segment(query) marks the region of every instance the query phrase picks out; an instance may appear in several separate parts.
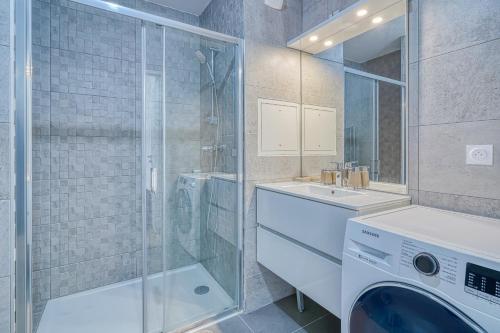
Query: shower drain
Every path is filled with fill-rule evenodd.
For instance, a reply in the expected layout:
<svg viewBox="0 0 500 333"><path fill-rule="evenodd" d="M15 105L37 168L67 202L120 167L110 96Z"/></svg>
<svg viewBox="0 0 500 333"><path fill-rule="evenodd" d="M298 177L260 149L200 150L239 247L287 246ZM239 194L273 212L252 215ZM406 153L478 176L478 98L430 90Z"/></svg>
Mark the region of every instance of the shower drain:
<svg viewBox="0 0 500 333"><path fill-rule="evenodd" d="M210 290L210 288L209 287L205 285L200 285L202 286L198 286L194 289L194 293L198 295L202 295L207 294Z"/></svg>

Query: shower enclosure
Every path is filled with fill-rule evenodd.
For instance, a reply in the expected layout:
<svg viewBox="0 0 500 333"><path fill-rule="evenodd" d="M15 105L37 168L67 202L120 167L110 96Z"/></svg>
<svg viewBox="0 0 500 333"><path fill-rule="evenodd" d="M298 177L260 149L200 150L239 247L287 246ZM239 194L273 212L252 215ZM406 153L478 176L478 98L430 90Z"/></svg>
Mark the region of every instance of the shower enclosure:
<svg viewBox="0 0 500 333"><path fill-rule="evenodd" d="M55 1L23 0L16 7L16 33L17 93L16 157L18 165L17 180L17 224L16 297L17 332L28 333L129 333L183 331L212 318L227 315L239 309L241 302L240 290L242 207L242 44L239 39L129 8L97 0L61 0Z"/></svg>
<svg viewBox="0 0 500 333"><path fill-rule="evenodd" d="M345 66L345 161L355 161L364 166L369 166L371 181L405 184L405 156L404 109L405 83L403 82L351 68Z"/></svg>

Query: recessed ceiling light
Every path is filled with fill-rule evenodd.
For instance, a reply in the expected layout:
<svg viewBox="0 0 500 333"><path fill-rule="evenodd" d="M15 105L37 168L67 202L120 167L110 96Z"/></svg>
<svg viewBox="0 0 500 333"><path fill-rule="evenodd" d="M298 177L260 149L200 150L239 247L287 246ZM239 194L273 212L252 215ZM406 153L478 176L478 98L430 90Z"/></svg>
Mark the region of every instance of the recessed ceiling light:
<svg viewBox="0 0 500 333"><path fill-rule="evenodd" d="M374 18L373 17L372 23L377 24L382 22L383 20L383 18L379 16L378 16Z"/></svg>
<svg viewBox="0 0 500 333"><path fill-rule="evenodd" d="M318 36L316 35L314 35L310 37L309 40L309 41L314 42L316 42L318 40Z"/></svg>
<svg viewBox="0 0 500 333"><path fill-rule="evenodd" d="M324 42L324 45L328 47L329 46L333 45L333 42L330 40L328 40Z"/></svg>
<svg viewBox="0 0 500 333"><path fill-rule="evenodd" d="M360 17L364 16L369 12L365 9L361 9L357 11L357 16Z"/></svg>

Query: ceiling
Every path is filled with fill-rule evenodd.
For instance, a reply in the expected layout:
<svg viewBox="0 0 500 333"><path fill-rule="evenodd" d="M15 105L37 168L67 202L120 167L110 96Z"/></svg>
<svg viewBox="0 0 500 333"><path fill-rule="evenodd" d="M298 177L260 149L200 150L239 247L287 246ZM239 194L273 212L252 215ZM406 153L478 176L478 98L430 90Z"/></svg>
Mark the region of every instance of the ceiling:
<svg viewBox="0 0 500 333"><path fill-rule="evenodd" d="M197 16L201 15L205 9L212 0L147 0L147 1L171 8L179 11L188 13L193 14Z"/></svg>
<svg viewBox="0 0 500 333"><path fill-rule="evenodd" d="M375 29L370 30L354 38L344 42L344 58L359 63L363 63L370 60L401 49L400 37L405 36L405 17L403 16L386 23Z"/></svg>

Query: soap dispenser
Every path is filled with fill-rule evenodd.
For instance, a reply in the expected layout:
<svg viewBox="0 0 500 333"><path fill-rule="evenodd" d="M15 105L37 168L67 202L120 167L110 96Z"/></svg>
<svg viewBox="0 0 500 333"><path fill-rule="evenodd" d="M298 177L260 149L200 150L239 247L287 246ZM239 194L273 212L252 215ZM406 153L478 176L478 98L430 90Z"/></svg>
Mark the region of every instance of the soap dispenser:
<svg viewBox="0 0 500 333"><path fill-rule="evenodd" d="M354 167L356 168L352 168L349 177L350 184L354 189L362 187L362 183L361 172L360 167Z"/></svg>

